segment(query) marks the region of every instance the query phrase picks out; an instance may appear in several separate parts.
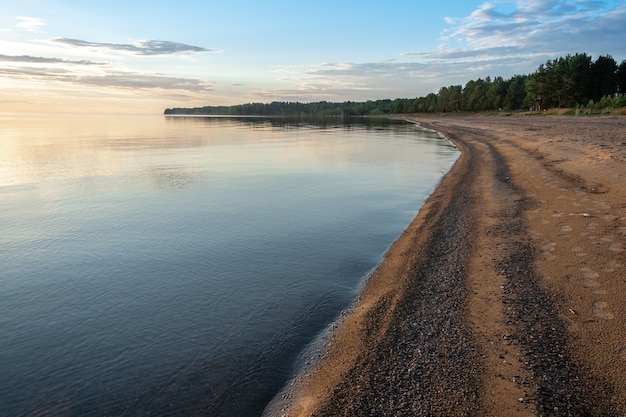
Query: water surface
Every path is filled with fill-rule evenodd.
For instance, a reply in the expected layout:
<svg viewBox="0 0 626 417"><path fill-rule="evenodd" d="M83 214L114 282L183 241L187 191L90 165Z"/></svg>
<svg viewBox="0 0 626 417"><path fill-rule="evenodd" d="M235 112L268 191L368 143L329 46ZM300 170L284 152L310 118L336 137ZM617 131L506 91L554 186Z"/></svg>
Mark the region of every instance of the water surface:
<svg viewBox="0 0 626 417"><path fill-rule="evenodd" d="M407 123L384 121L355 122L327 121L320 123L277 119L179 118L139 116L0 114L0 375L0 415L136 416L204 415L257 416L290 376L298 354L356 297L359 286L391 243L407 226L459 152L439 136Z"/></svg>

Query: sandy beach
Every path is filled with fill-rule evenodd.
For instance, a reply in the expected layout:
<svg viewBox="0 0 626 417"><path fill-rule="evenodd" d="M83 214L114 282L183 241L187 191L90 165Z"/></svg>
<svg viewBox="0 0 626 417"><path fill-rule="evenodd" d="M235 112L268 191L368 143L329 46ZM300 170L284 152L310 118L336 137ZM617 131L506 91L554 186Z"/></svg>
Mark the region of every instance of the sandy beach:
<svg viewBox="0 0 626 417"><path fill-rule="evenodd" d="M434 416L624 416L626 406L626 117L507 116L437 117L416 116L409 119L443 134L463 152L409 227L392 246L349 313L337 325L321 358L267 409L266 415L303 416L427 415Z"/></svg>

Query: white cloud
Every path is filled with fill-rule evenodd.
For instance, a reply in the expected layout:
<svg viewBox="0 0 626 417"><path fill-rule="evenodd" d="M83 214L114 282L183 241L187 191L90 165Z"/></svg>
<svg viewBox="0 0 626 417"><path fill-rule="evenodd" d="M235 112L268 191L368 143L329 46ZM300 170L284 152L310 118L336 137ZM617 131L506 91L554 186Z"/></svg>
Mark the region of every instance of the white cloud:
<svg viewBox="0 0 626 417"><path fill-rule="evenodd" d="M90 61L88 60L71 60L59 58L52 58L38 57L26 55L15 56L9 55L0 54L0 62L30 63L54 63L56 64L61 63L66 64L89 65L106 65L103 63Z"/></svg>
<svg viewBox="0 0 626 417"><path fill-rule="evenodd" d="M34 17L19 16L15 18L19 21L15 26L22 29L32 32L38 32L40 28L46 25L46 23L42 19Z"/></svg>
<svg viewBox="0 0 626 417"><path fill-rule="evenodd" d="M169 41L147 40L141 41L131 44L121 44L93 42L83 40L67 38L54 38L52 42L79 48L98 49L105 49L124 52L129 52L135 55L168 55L186 53L217 52L214 50L196 46L188 45L182 43Z"/></svg>

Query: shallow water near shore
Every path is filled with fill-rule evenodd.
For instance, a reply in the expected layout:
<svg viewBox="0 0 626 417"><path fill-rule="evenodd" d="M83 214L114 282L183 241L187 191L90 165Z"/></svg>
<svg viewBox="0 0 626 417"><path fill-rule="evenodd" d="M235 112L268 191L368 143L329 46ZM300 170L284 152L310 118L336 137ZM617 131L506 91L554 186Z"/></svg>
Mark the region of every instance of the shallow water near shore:
<svg viewBox="0 0 626 417"><path fill-rule="evenodd" d="M2 114L0 118L0 305L0 368L0 415L204 415L257 416L292 375L296 357L353 300L365 276L376 266L387 247L402 233L459 153L439 135L399 121L371 120L344 122L338 120L308 121L253 118L181 118L153 116Z"/></svg>

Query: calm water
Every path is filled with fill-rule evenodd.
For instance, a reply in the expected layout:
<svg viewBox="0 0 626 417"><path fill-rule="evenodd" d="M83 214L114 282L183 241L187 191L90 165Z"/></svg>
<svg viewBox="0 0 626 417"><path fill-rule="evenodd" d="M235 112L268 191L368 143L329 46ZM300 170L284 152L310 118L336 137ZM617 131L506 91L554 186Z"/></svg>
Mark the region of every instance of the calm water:
<svg viewBox="0 0 626 417"><path fill-rule="evenodd" d="M293 373L297 356L354 299L364 278L407 225L459 154L444 139L404 122L343 123L337 122L316 123L260 119L202 118L167 118L160 116L68 116L0 114L0 415L127 416L207 415L212 416L257 416Z"/></svg>

